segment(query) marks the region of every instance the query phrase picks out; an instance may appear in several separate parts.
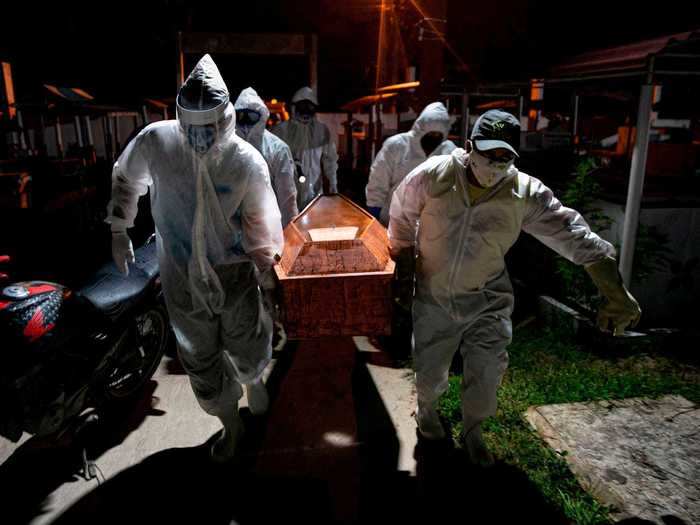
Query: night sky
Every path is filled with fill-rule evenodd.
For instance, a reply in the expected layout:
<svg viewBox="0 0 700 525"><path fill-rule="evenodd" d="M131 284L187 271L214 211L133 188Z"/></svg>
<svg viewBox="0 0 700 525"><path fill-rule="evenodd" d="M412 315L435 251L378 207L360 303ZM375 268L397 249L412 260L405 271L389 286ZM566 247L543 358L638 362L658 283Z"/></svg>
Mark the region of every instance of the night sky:
<svg viewBox="0 0 700 525"><path fill-rule="evenodd" d="M175 35L177 30L236 32L316 32L319 36L319 86L323 109L332 110L351 99L370 93L374 84L377 41L379 0L327 0L231 2L213 3L157 0L148 2L60 3L12 2L16 5L5 9L0 37L0 58L12 61L18 97L27 96L43 82L86 89L103 102L127 103L140 97L172 97L175 90ZM666 1L649 7L639 2L541 2L448 0L448 40L469 67L474 78L508 79L534 77L561 58L582 51L700 27L700 17L689 9L692 2ZM266 98L287 98L306 79L304 60L267 58L215 57L233 95L251 83ZM465 78L454 66L457 62L447 53L447 70L453 79Z"/></svg>

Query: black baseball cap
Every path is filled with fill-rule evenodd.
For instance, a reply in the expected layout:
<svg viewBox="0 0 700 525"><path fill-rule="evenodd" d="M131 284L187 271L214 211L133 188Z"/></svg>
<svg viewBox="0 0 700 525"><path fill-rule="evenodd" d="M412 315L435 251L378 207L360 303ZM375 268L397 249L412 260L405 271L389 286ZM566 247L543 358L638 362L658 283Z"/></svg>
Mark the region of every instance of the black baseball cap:
<svg viewBox="0 0 700 525"><path fill-rule="evenodd" d="M478 118L472 131L471 138L477 150L482 151L486 151L500 148L504 148L510 151L517 156L520 142L520 123L513 115L504 111L495 109L487 111Z"/></svg>

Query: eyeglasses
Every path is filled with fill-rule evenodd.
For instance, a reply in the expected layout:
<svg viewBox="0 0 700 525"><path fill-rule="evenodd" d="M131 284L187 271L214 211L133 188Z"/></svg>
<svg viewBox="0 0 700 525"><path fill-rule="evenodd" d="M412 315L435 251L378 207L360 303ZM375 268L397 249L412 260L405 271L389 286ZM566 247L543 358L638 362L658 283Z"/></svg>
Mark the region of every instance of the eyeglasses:
<svg viewBox="0 0 700 525"><path fill-rule="evenodd" d="M498 149L483 151L477 150L479 154L486 158L492 162L502 162L506 163L511 161L515 159L515 154L509 151L502 148L496 148Z"/></svg>

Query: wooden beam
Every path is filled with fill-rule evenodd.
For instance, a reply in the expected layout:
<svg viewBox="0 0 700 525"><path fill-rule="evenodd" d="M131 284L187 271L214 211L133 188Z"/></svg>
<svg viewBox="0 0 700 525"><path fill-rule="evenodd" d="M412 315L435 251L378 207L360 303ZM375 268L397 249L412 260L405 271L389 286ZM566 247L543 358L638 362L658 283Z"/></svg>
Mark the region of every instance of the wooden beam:
<svg viewBox="0 0 700 525"><path fill-rule="evenodd" d="M239 34L235 33L182 32L180 36L181 52L195 54L208 53L250 55L280 55L303 56L307 54L306 35L302 34L262 33Z"/></svg>

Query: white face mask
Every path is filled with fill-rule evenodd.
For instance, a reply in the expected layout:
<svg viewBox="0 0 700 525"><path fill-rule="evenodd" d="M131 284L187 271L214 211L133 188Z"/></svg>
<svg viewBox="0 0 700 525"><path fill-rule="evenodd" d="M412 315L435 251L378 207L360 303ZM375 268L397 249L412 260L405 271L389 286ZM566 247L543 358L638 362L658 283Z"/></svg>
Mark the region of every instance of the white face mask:
<svg viewBox="0 0 700 525"><path fill-rule="evenodd" d="M504 179L511 175L515 169L514 164L514 158L507 162L494 162L474 150L469 155L469 161L471 166L472 172L480 185L486 188L495 186Z"/></svg>

